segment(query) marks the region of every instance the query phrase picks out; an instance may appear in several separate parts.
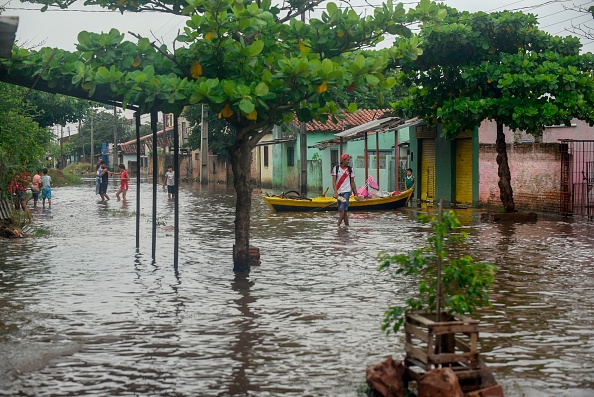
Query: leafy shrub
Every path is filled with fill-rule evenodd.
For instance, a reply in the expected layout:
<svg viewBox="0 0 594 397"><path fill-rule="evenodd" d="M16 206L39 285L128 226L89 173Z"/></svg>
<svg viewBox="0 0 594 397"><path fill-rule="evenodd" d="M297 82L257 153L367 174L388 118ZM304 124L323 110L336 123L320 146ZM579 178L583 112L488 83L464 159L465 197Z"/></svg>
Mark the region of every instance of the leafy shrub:
<svg viewBox="0 0 594 397"><path fill-rule="evenodd" d="M390 255L382 252L378 256L380 262L379 271L395 267L396 274L418 279L418 290L416 296L407 299L404 306L391 306L385 313L382 329L388 334L392 331L397 332L403 323L406 312L413 311L428 313L437 313L439 301L439 312L444 311L451 315L456 314L472 314L478 307L490 306L488 292L494 281L496 269L495 265L483 263L474 263L472 257L468 255L457 256L449 254L449 249L467 238L467 234L456 230L461 225L454 211L450 210L444 213L440 210L438 218L427 215L422 215L418 218L424 223L430 223L434 231L428 238L425 246L407 254Z"/></svg>

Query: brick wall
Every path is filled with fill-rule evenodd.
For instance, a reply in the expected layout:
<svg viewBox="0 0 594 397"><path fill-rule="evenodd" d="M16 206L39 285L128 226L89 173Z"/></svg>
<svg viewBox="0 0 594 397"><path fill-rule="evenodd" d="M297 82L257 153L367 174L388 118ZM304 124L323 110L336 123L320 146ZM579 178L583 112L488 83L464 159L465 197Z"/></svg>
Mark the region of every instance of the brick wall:
<svg viewBox="0 0 594 397"><path fill-rule="evenodd" d="M532 211L558 214L560 210L560 183L561 155L558 143L545 143L539 144L524 143L520 144L506 145L511 175L511 181L516 209L522 211ZM498 166L496 160L496 145L480 143L479 148L479 206L502 208L499 192L498 181Z"/></svg>

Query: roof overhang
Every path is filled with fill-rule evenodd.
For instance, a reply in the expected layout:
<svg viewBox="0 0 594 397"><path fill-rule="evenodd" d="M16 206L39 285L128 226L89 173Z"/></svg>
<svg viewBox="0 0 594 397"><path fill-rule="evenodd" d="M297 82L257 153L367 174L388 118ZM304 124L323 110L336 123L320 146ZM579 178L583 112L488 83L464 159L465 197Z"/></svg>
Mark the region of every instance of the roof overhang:
<svg viewBox="0 0 594 397"><path fill-rule="evenodd" d="M296 136L291 136L293 137L282 138L264 141L261 141L256 144L256 146L262 146L279 144L289 142L294 142L298 139L297 138Z"/></svg>
<svg viewBox="0 0 594 397"><path fill-rule="evenodd" d="M355 127L349 129L335 134L334 135L345 140L350 140L359 138L364 136L366 133L371 132L379 133L390 129L394 129L400 122L401 124L401 119L397 117L388 117L381 119L373 120Z"/></svg>
<svg viewBox="0 0 594 397"><path fill-rule="evenodd" d="M369 133L375 134L390 131L396 131L405 128L425 123L421 118L415 118L407 120L403 120L397 117L389 117L386 118L374 120L335 134L336 138L319 142L309 147L310 148L316 148L323 151L327 147L336 145L342 142L353 140L362 139Z"/></svg>

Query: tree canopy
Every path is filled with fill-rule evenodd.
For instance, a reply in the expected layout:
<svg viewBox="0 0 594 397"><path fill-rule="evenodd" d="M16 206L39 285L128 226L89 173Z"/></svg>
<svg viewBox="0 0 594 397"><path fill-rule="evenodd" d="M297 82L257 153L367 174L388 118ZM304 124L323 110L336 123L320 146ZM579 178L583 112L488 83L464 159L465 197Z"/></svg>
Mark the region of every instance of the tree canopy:
<svg viewBox="0 0 594 397"><path fill-rule="evenodd" d="M569 125L574 117L594 124L594 56L590 53L579 55L581 44L575 37L556 37L538 29L536 17L529 14L508 12L486 13L472 13L449 10L447 19L439 26L429 24L421 29L423 54L415 60L404 65L403 83L410 87L410 96L393 104L403 115L420 117L432 124L441 124L443 135L453 139L462 132L475 130L483 120L494 120L498 126L497 146L501 197L505 211L515 211L503 129L503 124L513 130L521 130L537 135L548 125Z"/></svg>
<svg viewBox="0 0 594 397"><path fill-rule="evenodd" d="M352 9L340 9L335 3L327 2L320 17L303 22L297 17L324 1L284 3L280 6L272 5L270 0L172 0L166 1L146 0L134 1L90 0L85 3L125 11L155 10L188 16L186 26L171 47L152 44L148 38L136 36L137 42L126 41L123 34L116 30L100 34L80 31L76 53L47 47L36 51L15 48L12 59L0 63L0 79L18 84L30 83L36 78L44 89L103 102L120 102L124 107L133 106L141 112L157 110L179 114L186 105L203 103L234 127L237 133L229 151L237 195L234 261L236 270L249 269L249 213L251 205L250 167L254 145L276 125L291 120L296 112L300 121L323 120L338 112L341 105L334 102L336 91L363 90L378 86L389 88L396 83L395 78L385 78L383 72L387 66L408 58L413 59L421 53L418 40L407 25L442 19L447 12L428 0L421 0L416 7L406 10L402 3L394 4L391 0L374 10L373 15L363 17ZM397 45L383 50L366 52L359 50L374 48L386 34L398 35L402 38ZM69 0L42 0L34 2L65 7L73 3Z"/></svg>
<svg viewBox="0 0 594 397"><path fill-rule="evenodd" d="M0 83L0 198L5 198L7 194L7 187L13 176L22 174L25 170L34 173L41 165L51 138L51 132L46 128L41 128L28 111L28 107L23 105L22 99L27 91L23 88L8 84Z"/></svg>

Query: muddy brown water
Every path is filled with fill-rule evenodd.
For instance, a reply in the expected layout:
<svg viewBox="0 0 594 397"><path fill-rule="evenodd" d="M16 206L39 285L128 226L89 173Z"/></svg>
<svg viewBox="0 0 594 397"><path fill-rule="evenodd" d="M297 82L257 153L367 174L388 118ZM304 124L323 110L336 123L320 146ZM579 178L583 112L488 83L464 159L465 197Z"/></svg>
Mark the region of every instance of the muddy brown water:
<svg viewBox="0 0 594 397"><path fill-rule="evenodd" d="M54 188L53 210L34 210L35 226L51 232L47 237L0 241L0 395L47 396L364 396L365 368L391 353L397 360L403 357L403 335L387 336L379 329L385 308L401 303L411 292L412 281L377 271L377 252L407 252L424 244L428 229L416 221L417 209L351 215L351 229L336 230L336 213L272 214L256 193L253 197L251 244L260 248L262 265L253 269L249 277L236 277L232 271L234 198L232 190L184 186L180 192L179 273L173 271L173 205L162 190L158 191L157 259L151 260L151 184L141 184L141 249L135 250L135 185L131 186L127 204L113 200L99 205L92 186ZM583 221L541 217L536 223L481 223L476 210L462 210L459 214L470 236L466 247L475 260L492 261L499 269L492 297L493 306L474 315L481 320L480 346L483 360L492 367L507 396L594 396L594 225Z"/></svg>

